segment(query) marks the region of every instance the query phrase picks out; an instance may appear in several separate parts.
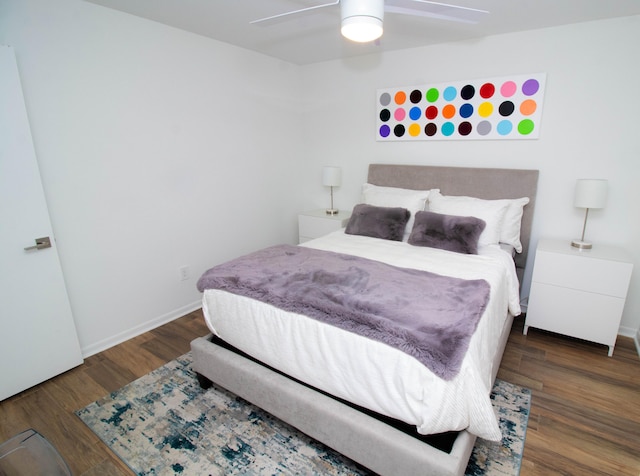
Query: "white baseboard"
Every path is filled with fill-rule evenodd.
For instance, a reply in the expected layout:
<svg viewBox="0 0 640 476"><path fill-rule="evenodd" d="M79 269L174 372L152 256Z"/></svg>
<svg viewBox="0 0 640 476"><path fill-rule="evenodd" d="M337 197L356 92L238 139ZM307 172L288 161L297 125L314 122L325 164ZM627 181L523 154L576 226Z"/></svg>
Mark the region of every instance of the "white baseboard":
<svg viewBox="0 0 640 476"><path fill-rule="evenodd" d="M82 348L81 351L84 359L119 344L174 320L198 309L203 305L201 299L199 301L186 305L171 312L148 321L137 326L93 344Z"/></svg>
<svg viewBox="0 0 640 476"><path fill-rule="evenodd" d="M640 330L636 330L625 326L621 326L618 331L618 335L631 338L634 340L635 345L639 358L640 356Z"/></svg>
<svg viewBox="0 0 640 476"><path fill-rule="evenodd" d="M633 329L629 327L624 326L620 326L618 331L618 335L621 335L626 337L630 337L636 339L640 338L640 333L637 329Z"/></svg>

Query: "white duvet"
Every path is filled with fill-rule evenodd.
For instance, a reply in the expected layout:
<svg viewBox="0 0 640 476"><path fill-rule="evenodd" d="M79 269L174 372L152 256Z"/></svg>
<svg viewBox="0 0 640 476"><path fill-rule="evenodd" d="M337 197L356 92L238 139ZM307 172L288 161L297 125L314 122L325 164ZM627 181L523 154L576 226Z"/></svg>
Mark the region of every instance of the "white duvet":
<svg viewBox="0 0 640 476"><path fill-rule="evenodd" d="M499 440L501 435L489 396L492 384L494 354L509 311L513 315L520 314L518 284L512 257L497 246L480 247L478 255L467 255L391 241L346 234L340 230L324 237L306 242L302 246L350 254L381 261L401 267L414 268L466 279L486 279L491 288L489 304L472 338L458 375L449 381L442 380L414 358L392 347L297 314L284 311L252 299L217 290L205 290L203 297L203 309L207 325L214 334L263 362L315 387L364 407L416 426L419 433L428 434L466 429L477 436L491 440Z"/></svg>

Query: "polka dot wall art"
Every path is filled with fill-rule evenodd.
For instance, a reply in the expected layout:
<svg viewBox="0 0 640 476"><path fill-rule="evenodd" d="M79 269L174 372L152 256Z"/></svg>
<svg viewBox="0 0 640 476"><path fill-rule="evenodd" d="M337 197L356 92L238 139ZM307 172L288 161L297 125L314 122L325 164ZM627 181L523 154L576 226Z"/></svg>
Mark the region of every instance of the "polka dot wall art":
<svg viewBox="0 0 640 476"><path fill-rule="evenodd" d="M377 121L376 137L378 141L447 140L492 140L535 139L539 138L546 74L538 73L467 81L462 81L398 88L378 89L376 99Z"/></svg>

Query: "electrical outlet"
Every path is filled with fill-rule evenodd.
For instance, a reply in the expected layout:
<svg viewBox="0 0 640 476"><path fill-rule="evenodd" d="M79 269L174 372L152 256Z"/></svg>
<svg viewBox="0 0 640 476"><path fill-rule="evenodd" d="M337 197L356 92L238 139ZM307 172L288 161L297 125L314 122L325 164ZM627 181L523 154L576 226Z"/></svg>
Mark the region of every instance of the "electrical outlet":
<svg viewBox="0 0 640 476"><path fill-rule="evenodd" d="M183 266L179 268L179 279L182 281L189 279L190 275L189 268L188 266Z"/></svg>

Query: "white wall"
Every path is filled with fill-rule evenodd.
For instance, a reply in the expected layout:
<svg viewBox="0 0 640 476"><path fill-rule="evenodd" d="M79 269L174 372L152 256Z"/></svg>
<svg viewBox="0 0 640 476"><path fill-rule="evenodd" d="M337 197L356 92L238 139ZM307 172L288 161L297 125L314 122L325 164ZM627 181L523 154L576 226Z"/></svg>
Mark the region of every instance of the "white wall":
<svg viewBox="0 0 640 476"><path fill-rule="evenodd" d="M0 1L0 42L15 48L36 150L66 282L83 352L88 355L200 306L201 295L195 288L196 279L206 268L240 254L279 242L296 242L296 200L291 200L292 178L307 171L297 152L297 141L283 140L283 134L296 128L299 123L296 100L300 81L297 67L218 42L78 0ZM178 267L189 265L192 279L179 281Z"/></svg>
<svg viewBox="0 0 640 476"><path fill-rule="evenodd" d="M640 43L640 16L626 18L490 37L480 40L415 49L342 61L327 62L303 67L303 90L311 93L305 97L304 134L310 161L318 165L329 163L342 166L344 185L335 191L336 204L346 209L358 201L360 185L366 180L366 166L372 162L540 169L538 198L534 219L533 244L541 235L569 240L580 237L585 211L573 208L573 190L576 178L605 178L609 180L609 200L605 210L591 210L586 236L596 243L611 243L623 246L633 254L636 271L633 276L620 332L633 337L640 325L640 189L640 136L638 132L640 100L634 83L640 75L640 64L637 60L637 47ZM530 73L547 72L546 90L540 138L536 140L498 141L375 142L376 89ZM305 207L324 206L326 194L316 177L306 176L308 187L315 192L306 197ZM530 265L524 284L524 295L528 295L531 269Z"/></svg>
<svg viewBox="0 0 640 476"><path fill-rule="evenodd" d="M39 164L80 340L85 354L91 354L197 307L200 299L194 280L208 267L245 252L278 242L296 242L296 213L302 209L327 206L328 194L319 181L322 164L342 165L344 185L336 190L336 204L344 208L356 204L369 162L532 168L541 169L534 235L573 238L580 234L583 214L571 206L574 179L586 176L609 178L611 191L608 208L591 213L587 235L595 242L619 243L634 252L636 268L621 330L633 334L640 326L640 269L633 245L640 242L638 179L639 135L634 129L640 99L633 94L633 81L640 73L633 45L640 44L640 17L577 25L342 61L300 67L78 0L0 0L0 42L15 48ZM534 141L505 141L382 143L375 142L375 89L541 71L548 73L541 139ZM178 267L188 264L193 279L178 281Z"/></svg>

